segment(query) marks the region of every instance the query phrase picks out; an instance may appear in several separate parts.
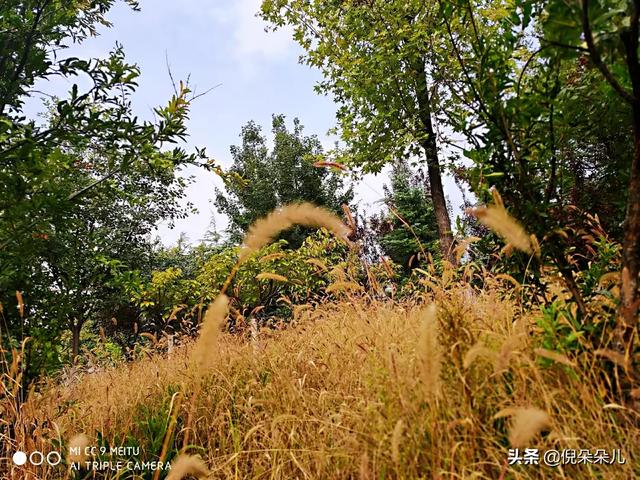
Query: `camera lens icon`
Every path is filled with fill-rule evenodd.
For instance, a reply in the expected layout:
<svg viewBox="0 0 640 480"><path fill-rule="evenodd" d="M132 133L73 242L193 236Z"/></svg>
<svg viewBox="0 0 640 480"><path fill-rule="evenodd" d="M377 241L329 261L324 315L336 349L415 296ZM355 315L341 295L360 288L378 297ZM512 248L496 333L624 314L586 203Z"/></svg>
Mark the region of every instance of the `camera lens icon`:
<svg viewBox="0 0 640 480"><path fill-rule="evenodd" d="M12 459L15 465L21 466L24 465L27 461L27 456L25 452L20 451L16 451L13 456Z"/></svg>
<svg viewBox="0 0 640 480"><path fill-rule="evenodd" d="M61 463L62 459L60 453L55 451L52 451L45 455L44 453L37 451L32 452L28 455L24 452L20 451L16 451L13 456L12 459L15 465L20 466L24 466L28 460L30 464L38 466L46 462L50 466L56 466Z"/></svg>

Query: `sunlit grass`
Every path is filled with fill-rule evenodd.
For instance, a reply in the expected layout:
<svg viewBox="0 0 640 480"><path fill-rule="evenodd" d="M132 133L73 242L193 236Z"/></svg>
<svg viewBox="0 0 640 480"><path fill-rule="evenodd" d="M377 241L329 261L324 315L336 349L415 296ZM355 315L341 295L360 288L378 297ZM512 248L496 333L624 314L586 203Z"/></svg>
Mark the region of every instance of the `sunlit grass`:
<svg viewBox="0 0 640 480"><path fill-rule="evenodd" d="M148 461L160 457L160 449L153 450L146 415L161 415L161 429L155 433L162 441L174 392L185 393L177 401L177 422L171 450L200 455L216 478L635 478L638 467L637 447L640 443L636 414L606 404L597 361L585 355L573 368L558 363L548 369L540 367L532 340L534 312L528 312L493 283L487 282L482 290L453 282L445 288L433 288L412 303L374 302L365 298L303 310L292 328L283 331L263 330L250 342L224 334L210 347L213 361L203 376L190 357L192 346L187 346L168 357L158 355L85 377L70 387L52 387L31 398L23 408L22 422L38 426L35 442L45 444L59 437L67 439L82 431L94 439L99 433L113 445L126 444L128 437L138 440ZM507 466L509 439L523 446L542 449L621 449L628 462L624 465L578 465L553 468L536 465ZM54 472L41 472L41 478L55 478ZM481 342L483 351L466 355ZM437 314L428 305L437 304Z"/></svg>

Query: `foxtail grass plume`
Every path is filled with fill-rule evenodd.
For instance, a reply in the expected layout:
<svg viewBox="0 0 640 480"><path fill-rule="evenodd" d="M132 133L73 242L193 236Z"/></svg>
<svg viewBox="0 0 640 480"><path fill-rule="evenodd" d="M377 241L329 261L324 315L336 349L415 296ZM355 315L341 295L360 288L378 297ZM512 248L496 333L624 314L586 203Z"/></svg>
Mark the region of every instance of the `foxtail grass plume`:
<svg viewBox="0 0 640 480"><path fill-rule="evenodd" d="M542 410L534 407L516 408L510 411L512 416L508 439L513 448L523 448L531 445L531 442L536 435L546 428L550 427L550 418L548 414Z"/></svg>
<svg viewBox="0 0 640 480"><path fill-rule="evenodd" d="M281 282L287 282L288 278L285 276L273 273L268 272L265 272L257 274L255 278L258 280L273 280Z"/></svg>
<svg viewBox="0 0 640 480"><path fill-rule="evenodd" d="M405 429L405 425L402 419L399 419L397 422L393 431L391 442L391 452L393 461L397 464L401 463L400 462L400 445Z"/></svg>
<svg viewBox="0 0 640 480"><path fill-rule="evenodd" d="M437 396L440 390L440 375L442 363L442 354L438 338L438 330L437 310L435 304L431 304L426 309L421 312L423 316L420 327L419 342L417 348L417 359L419 363L420 375L425 393L429 397L433 397Z"/></svg>
<svg viewBox="0 0 640 480"><path fill-rule="evenodd" d="M268 262L272 260L280 259L285 257L285 254L281 252L274 252L276 253L269 254L262 257L258 260L260 263L264 263Z"/></svg>
<svg viewBox="0 0 640 480"><path fill-rule="evenodd" d="M497 358L497 353L485 346L482 342L478 342L469 349L466 353L463 360L463 368L468 369L478 358L485 358L489 360L494 364Z"/></svg>
<svg viewBox="0 0 640 480"><path fill-rule="evenodd" d="M328 269L326 263L321 260L315 258L312 258L305 260L305 263L318 267L321 271L327 271Z"/></svg>
<svg viewBox="0 0 640 480"><path fill-rule="evenodd" d="M359 291L364 290L362 286L354 282L342 281L337 281L326 287L325 291L328 293L348 291Z"/></svg>
<svg viewBox="0 0 640 480"><path fill-rule="evenodd" d="M166 480L181 480L188 477L195 477L199 479L204 478L210 474L210 473L204 461L199 456L193 455L183 455L178 456L171 464L171 470Z"/></svg>
<svg viewBox="0 0 640 480"><path fill-rule="evenodd" d="M571 361L567 356L554 351L549 350L542 348L535 348L534 353L539 356L570 367L576 367L575 362Z"/></svg>
<svg viewBox="0 0 640 480"><path fill-rule="evenodd" d="M473 215L483 224L505 239L511 246L526 253L531 254L534 250L531 236L525 231L524 227L507 212L500 196L496 189L493 189L494 204L486 207L478 207L468 211ZM537 240L535 244L537 247Z"/></svg>
<svg viewBox="0 0 640 480"><path fill-rule="evenodd" d="M87 460L86 449L91 443L91 441L87 435L83 433L79 433L72 437L69 442L69 453L70 451L69 460L70 463L78 463L82 464Z"/></svg>
<svg viewBox="0 0 640 480"><path fill-rule="evenodd" d="M20 317L23 318L24 316L24 303L22 293L18 290L17 289L16 294L17 304Z"/></svg>
<svg viewBox="0 0 640 480"><path fill-rule="evenodd" d="M347 241L348 227L334 214L324 209L307 202L285 205L256 221L250 228L244 239L244 243L239 256L239 261L243 261L251 254L269 243L281 232L297 224L313 227L324 227L338 237Z"/></svg>
<svg viewBox="0 0 640 480"><path fill-rule="evenodd" d="M209 307L206 312L200 334L193 351L193 358L198 368L205 369L211 364L215 358L222 325L226 318L228 311L228 298L223 294L218 296L214 302Z"/></svg>

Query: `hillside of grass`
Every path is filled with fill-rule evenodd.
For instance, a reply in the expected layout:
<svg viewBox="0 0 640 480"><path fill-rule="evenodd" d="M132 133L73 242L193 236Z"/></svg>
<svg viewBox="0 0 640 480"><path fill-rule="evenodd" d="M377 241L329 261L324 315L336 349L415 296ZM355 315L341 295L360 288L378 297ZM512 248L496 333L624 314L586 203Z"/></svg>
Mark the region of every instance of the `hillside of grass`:
<svg viewBox="0 0 640 480"><path fill-rule="evenodd" d="M454 277L426 279L411 302L378 301L344 292L343 301L297 309L295 321L285 330L264 329L242 337L219 333L208 351L205 371L193 361L193 344L167 354L148 354L146 358L99 372L79 374L64 385L52 384L25 404L18 424L27 448L47 449L58 440L68 446L71 438L84 432L83 444L140 447L137 459L175 461L178 454L200 456L211 478L273 479L308 478L392 478L577 479L582 478L633 479L640 473L638 414L607 400L607 373L593 353L570 358L540 347L539 310L527 308L511 283L486 274L480 283L473 284ZM510 448L620 450L626 459L626 464L585 464L557 466L508 465L508 452ZM89 478L152 478L152 473L119 472L87 472ZM69 471L34 469L32 478L67 478Z"/></svg>

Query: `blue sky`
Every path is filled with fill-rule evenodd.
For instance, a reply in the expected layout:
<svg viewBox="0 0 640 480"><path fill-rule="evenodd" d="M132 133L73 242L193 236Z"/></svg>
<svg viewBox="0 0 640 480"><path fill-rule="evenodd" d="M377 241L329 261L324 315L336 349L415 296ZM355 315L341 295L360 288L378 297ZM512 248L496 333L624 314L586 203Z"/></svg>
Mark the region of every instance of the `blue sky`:
<svg viewBox="0 0 640 480"><path fill-rule="evenodd" d="M174 91L165 65L167 55L175 81L191 76L191 85L201 92L217 84L222 84L206 95L197 99L192 106L188 127L190 135L186 147L206 147L208 154L225 167L232 162L228 147L238 143L241 126L253 119L269 133L272 114L283 113L290 120L297 116L304 123L306 134L317 134L326 146L331 146L336 139L328 137L326 132L335 125L335 106L331 99L314 93L313 87L321 78L319 72L297 62L303 50L292 40L290 31L264 32L265 23L254 15L259 10L260 0L141 0L142 12L135 12L123 3L117 3L108 15L113 27L101 29L99 36L67 50L65 54L86 57L102 57L118 43L123 44L128 61L137 63L142 71L138 90L133 98L134 108L139 117L152 119L152 108L165 103ZM220 180L212 173L192 169L184 172L195 175L197 181L188 188L187 196L200 212L178 222L173 230L161 224L158 232L165 244L173 243L183 231L193 243L202 238L213 215L219 232L226 226L226 218L216 213L211 200L215 195L214 188L222 186ZM388 179L384 175L368 176L356 188L361 205L371 212L380 208L376 201L382 197L382 185ZM459 213L461 195L453 181L445 180L445 190L454 208L454 215ZM43 90L62 94L71 87L73 80L59 83L39 87Z"/></svg>

